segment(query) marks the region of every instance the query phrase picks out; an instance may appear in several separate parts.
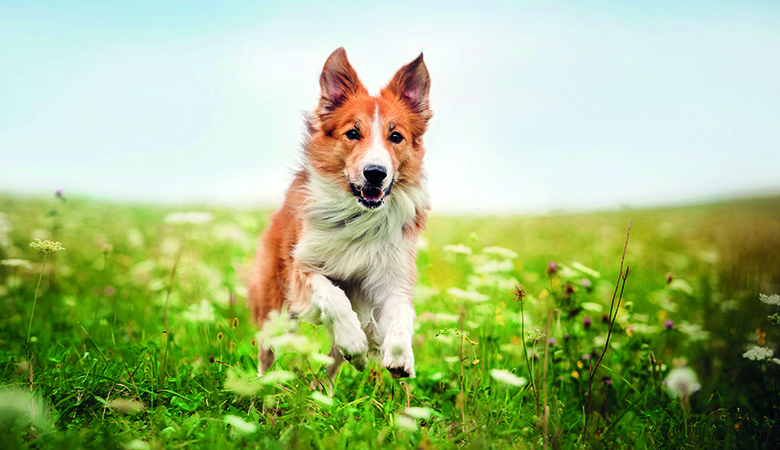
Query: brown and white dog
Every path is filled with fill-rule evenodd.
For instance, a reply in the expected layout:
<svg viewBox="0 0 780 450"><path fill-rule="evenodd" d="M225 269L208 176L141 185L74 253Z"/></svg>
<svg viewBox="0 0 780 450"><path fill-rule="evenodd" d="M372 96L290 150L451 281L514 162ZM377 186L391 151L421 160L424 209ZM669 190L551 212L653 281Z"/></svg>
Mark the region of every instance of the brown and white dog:
<svg viewBox="0 0 780 450"><path fill-rule="evenodd" d="M320 77L321 96L317 108L307 120L308 133L304 145L304 162L287 192L283 206L273 215L257 249L247 301L260 327L270 311L282 309L285 304L292 316L314 324L324 324L330 332L335 362L328 372L332 376L345 357L359 371L365 369L370 355L378 358L394 377L414 377L414 360L412 341L415 315L412 298L416 275L416 241L426 223L429 201L423 164L424 151L422 138L432 114L428 99L430 80L422 55L400 69L376 97L370 95L351 66L342 47L330 54ZM273 352L260 344L259 369L262 374L274 361Z"/></svg>

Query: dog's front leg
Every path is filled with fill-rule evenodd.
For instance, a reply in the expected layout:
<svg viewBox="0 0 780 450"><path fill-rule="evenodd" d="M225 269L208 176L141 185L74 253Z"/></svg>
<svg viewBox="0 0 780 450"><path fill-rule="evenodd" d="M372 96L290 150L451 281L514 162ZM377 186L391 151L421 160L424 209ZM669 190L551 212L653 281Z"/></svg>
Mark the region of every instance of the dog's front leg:
<svg viewBox="0 0 780 450"><path fill-rule="evenodd" d="M412 340L414 329L415 313L410 296L391 296L385 303L382 308L379 324L384 336L381 346L382 365L387 368L393 378L399 378L414 377L414 356L412 348Z"/></svg>
<svg viewBox="0 0 780 450"><path fill-rule="evenodd" d="M308 308L299 316L303 319L324 324L328 329L331 335L333 343L342 353L347 360L359 371L363 371L367 367L368 361L367 355L368 345L367 339L357 315L345 293L324 276L319 274L311 274L309 280L309 285L311 294Z"/></svg>

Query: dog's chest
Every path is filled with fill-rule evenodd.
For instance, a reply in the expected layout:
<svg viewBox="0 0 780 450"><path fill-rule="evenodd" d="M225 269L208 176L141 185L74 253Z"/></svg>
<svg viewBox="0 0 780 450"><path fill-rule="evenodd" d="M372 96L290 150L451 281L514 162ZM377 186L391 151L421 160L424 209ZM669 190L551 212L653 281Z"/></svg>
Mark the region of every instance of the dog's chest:
<svg viewBox="0 0 780 450"><path fill-rule="evenodd" d="M301 240L295 251L295 257L304 262L318 272L333 279L340 280L352 280L374 278L378 275L391 275L397 273L408 257L409 249L405 241L402 225L379 217L375 220L355 219L329 223L320 223L305 229Z"/></svg>

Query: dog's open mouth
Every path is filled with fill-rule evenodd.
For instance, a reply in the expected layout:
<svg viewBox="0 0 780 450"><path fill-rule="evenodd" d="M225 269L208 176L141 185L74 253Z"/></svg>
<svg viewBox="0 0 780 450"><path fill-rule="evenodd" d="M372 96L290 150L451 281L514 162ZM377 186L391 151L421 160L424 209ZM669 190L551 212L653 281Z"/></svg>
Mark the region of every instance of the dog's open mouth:
<svg viewBox="0 0 780 450"><path fill-rule="evenodd" d="M374 186L369 186L359 187L353 184L350 185L353 195L357 198L358 202L364 206L371 209L379 207L383 204L385 199L389 194L392 187L392 183L384 190Z"/></svg>

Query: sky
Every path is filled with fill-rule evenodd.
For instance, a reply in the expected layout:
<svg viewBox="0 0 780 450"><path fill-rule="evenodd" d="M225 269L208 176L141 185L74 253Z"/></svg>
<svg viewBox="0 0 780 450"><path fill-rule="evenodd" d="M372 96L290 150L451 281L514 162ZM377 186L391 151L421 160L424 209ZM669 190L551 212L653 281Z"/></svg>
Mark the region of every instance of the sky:
<svg viewBox="0 0 780 450"><path fill-rule="evenodd" d="M430 99L435 114L425 138L427 167L434 213L536 213L669 205L780 191L780 2L516 2L317 2L273 1L243 2L143 2L3 1L0 7L0 192L46 196L61 188L67 195L124 201L176 204L278 205L300 161L304 114L314 108L319 95L319 75L330 52L343 45L365 86L376 93L397 70L422 52L432 80Z"/></svg>

